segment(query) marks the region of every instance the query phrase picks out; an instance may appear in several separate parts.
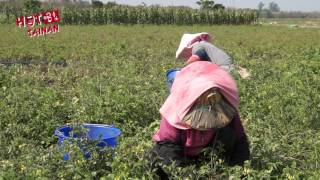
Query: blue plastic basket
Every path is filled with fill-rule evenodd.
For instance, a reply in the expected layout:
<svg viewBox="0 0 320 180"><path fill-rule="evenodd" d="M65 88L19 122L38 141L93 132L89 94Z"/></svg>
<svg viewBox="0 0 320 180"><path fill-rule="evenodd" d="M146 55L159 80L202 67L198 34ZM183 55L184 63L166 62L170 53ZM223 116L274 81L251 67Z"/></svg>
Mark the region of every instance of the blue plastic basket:
<svg viewBox="0 0 320 180"><path fill-rule="evenodd" d="M173 83L176 76L180 71L180 69L170 69L172 70L168 70L166 73L167 81L167 85L169 92L171 92L171 88Z"/></svg>
<svg viewBox="0 0 320 180"><path fill-rule="evenodd" d="M75 133L70 133L73 131L73 126L69 125L66 125L62 127L57 128L55 131L54 135L58 137L58 146L62 148L63 142L67 139L74 138L72 139L81 138L87 138L88 140L97 141L97 146L103 148L107 146L108 147L112 147L112 148L116 147L117 143L117 138L121 133L120 129L114 127L109 125L97 124L85 124L81 125L78 126L80 126L87 129L87 133L83 133L79 134ZM67 153L65 153L63 159L65 160L69 160L71 156ZM84 155L87 159L88 158L90 157L90 153L84 151ZM82 147L81 147L81 149L86 149ZM72 134L72 137L70 137L71 135Z"/></svg>

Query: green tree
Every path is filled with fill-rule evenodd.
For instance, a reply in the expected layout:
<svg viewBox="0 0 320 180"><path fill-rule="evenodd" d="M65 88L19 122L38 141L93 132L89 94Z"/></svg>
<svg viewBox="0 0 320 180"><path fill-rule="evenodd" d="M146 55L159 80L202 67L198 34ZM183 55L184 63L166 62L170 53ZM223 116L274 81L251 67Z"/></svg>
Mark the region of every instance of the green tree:
<svg viewBox="0 0 320 180"><path fill-rule="evenodd" d="M262 2L261 1L258 5L258 9L260 13L263 9L263 7L266 5Z"/></svg>
<svg viewBox="0 0 320 180"><path fill-rule="evenodd" d="M107 2L105 6L108 8L111 8L118 5L115 1L110 1L112 2Z"/></svg>
<svg viewBox="0 0 320 180"><path fill-rule="evenodd" d="M102 2L98 0L92 0L92 6L95 7L103 7L103 2Z"/></svg>
<svg viewBox="0 0 320 180"><path fill-rule="evenodd" d="M214 5L214 1L208 0L201 0L196 2L200 7L200 9L213 9Z"/></svg>
<svg viewBox="0 0 320 180"><path fill-rule="evenodd" d="M269 10L272 12L279 12L280 10L280 8L276 2L270 2L269 5Z"/></svg>
<svg viewBox="0 0 320 180"><path fill-rule="evenodd" d="M225 7L221 4L215 4L215 2L211 0L201 0L196 2L200 7L201 10L210 10L221 9L225 9Z"/></svg>
<svg viewBox="0 0 320 180"><path fill-rule="evenodd" d="M213 8L214 9L225 9L225 7L221 4L215 4Z"/></svg>
<svg viewBox="0 0 320 180"><path fill-rule="evenodd" d="M41 9L41 2L38 0L25 0L24 2L24 6L25 10L29 13L35 13L40 11Z"/></svg>
<svg viewBox="0 0 320 180"><path fill-rule="evenodd" d="M258 14L261 18L264 13L264 9L262 8L266 5L262 2L259 2L258 7Z"/></svg>

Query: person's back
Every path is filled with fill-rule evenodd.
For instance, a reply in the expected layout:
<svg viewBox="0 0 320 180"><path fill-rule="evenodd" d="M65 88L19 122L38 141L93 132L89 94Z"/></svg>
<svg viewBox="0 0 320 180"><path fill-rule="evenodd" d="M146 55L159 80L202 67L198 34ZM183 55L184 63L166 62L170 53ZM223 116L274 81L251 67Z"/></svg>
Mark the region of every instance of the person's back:
<svg viewBox="0 0 320 180"><path fill-rule="evenodd" d="M212 63L216 64L222 68L229 71L231 68L232 63L233 65L233 59L226 53L222 50L218 48L212 44L206 41L200 41L199 43L195 43L192 48L192 54L197 54L197 51L204 49L203 50L206 52L208 57Z"/></svg>
<svg viewBox="0 0 320 180"><path fill-rule="evenodd" d="M161 108L160 111L162 117L159 129L153 137L155 144L152 157L156 159L158 155L164 164L168 165L176 161L176 165L182 166L187 158L197 158L202 150L207 147L214 145L217 140L223 145L225 152L222 158L230 165L242 165L244 161L249 159L250 154L248 141L241 122L240 117L237 111L239 102L236 83L230 74L218 66L206 60L202 60L197 56L193 56L193 61L189 63L179 72L174 80L171 93ZM200 100L203 95L211 95L211 92L219 94L218 101L208 104L211 107L198 108L197 102L208 102ZM202 115L198 116L199 112ZM161 174L164 175L163 171Z"/></svg>

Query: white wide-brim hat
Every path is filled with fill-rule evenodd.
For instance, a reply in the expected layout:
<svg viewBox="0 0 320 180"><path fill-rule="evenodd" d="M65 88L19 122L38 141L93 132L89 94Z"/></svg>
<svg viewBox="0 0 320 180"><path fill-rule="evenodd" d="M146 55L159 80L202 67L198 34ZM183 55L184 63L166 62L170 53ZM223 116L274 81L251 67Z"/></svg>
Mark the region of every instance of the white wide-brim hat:
<svg viewBox="0 0 320 180"><path fill-rule="evenodd" d="M193 45L199 43L197 42L204 41L211 42L212 38L210 34L205 32L201 32L203 33L189 34L187 33L183 35L181 39L180 44L177 51L176 52L176 58L179 59L187 60L192 54L192 47Z"/></svg>

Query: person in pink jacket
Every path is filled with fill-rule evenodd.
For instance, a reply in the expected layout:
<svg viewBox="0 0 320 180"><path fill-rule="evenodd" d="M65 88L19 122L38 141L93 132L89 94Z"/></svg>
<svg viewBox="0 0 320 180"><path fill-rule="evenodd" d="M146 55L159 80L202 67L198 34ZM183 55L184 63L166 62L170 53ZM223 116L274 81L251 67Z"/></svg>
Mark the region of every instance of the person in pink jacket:
<svg viewBox="0 0 320 180"><path fill-rule="evenodd" d="M175 161L176 166L185 166L189 159L197 159L204 148L209 147L217 148L217 143L223 148L223 152L219 155L228 165L243 165L244 161L249 159L250 153L248 140L241 122L238 110L239 102L237 86L235 81L229 73L217 65L211 62L203 49L199 49L188 59L187 64L176 76L174 80L168 97L160 110L161 118L160 127L153 137L155 145L152 151L154 157L160 157L163 165L169 165ZM160 167L158 173L160 177L165 179L168 177Z"/></svg>

